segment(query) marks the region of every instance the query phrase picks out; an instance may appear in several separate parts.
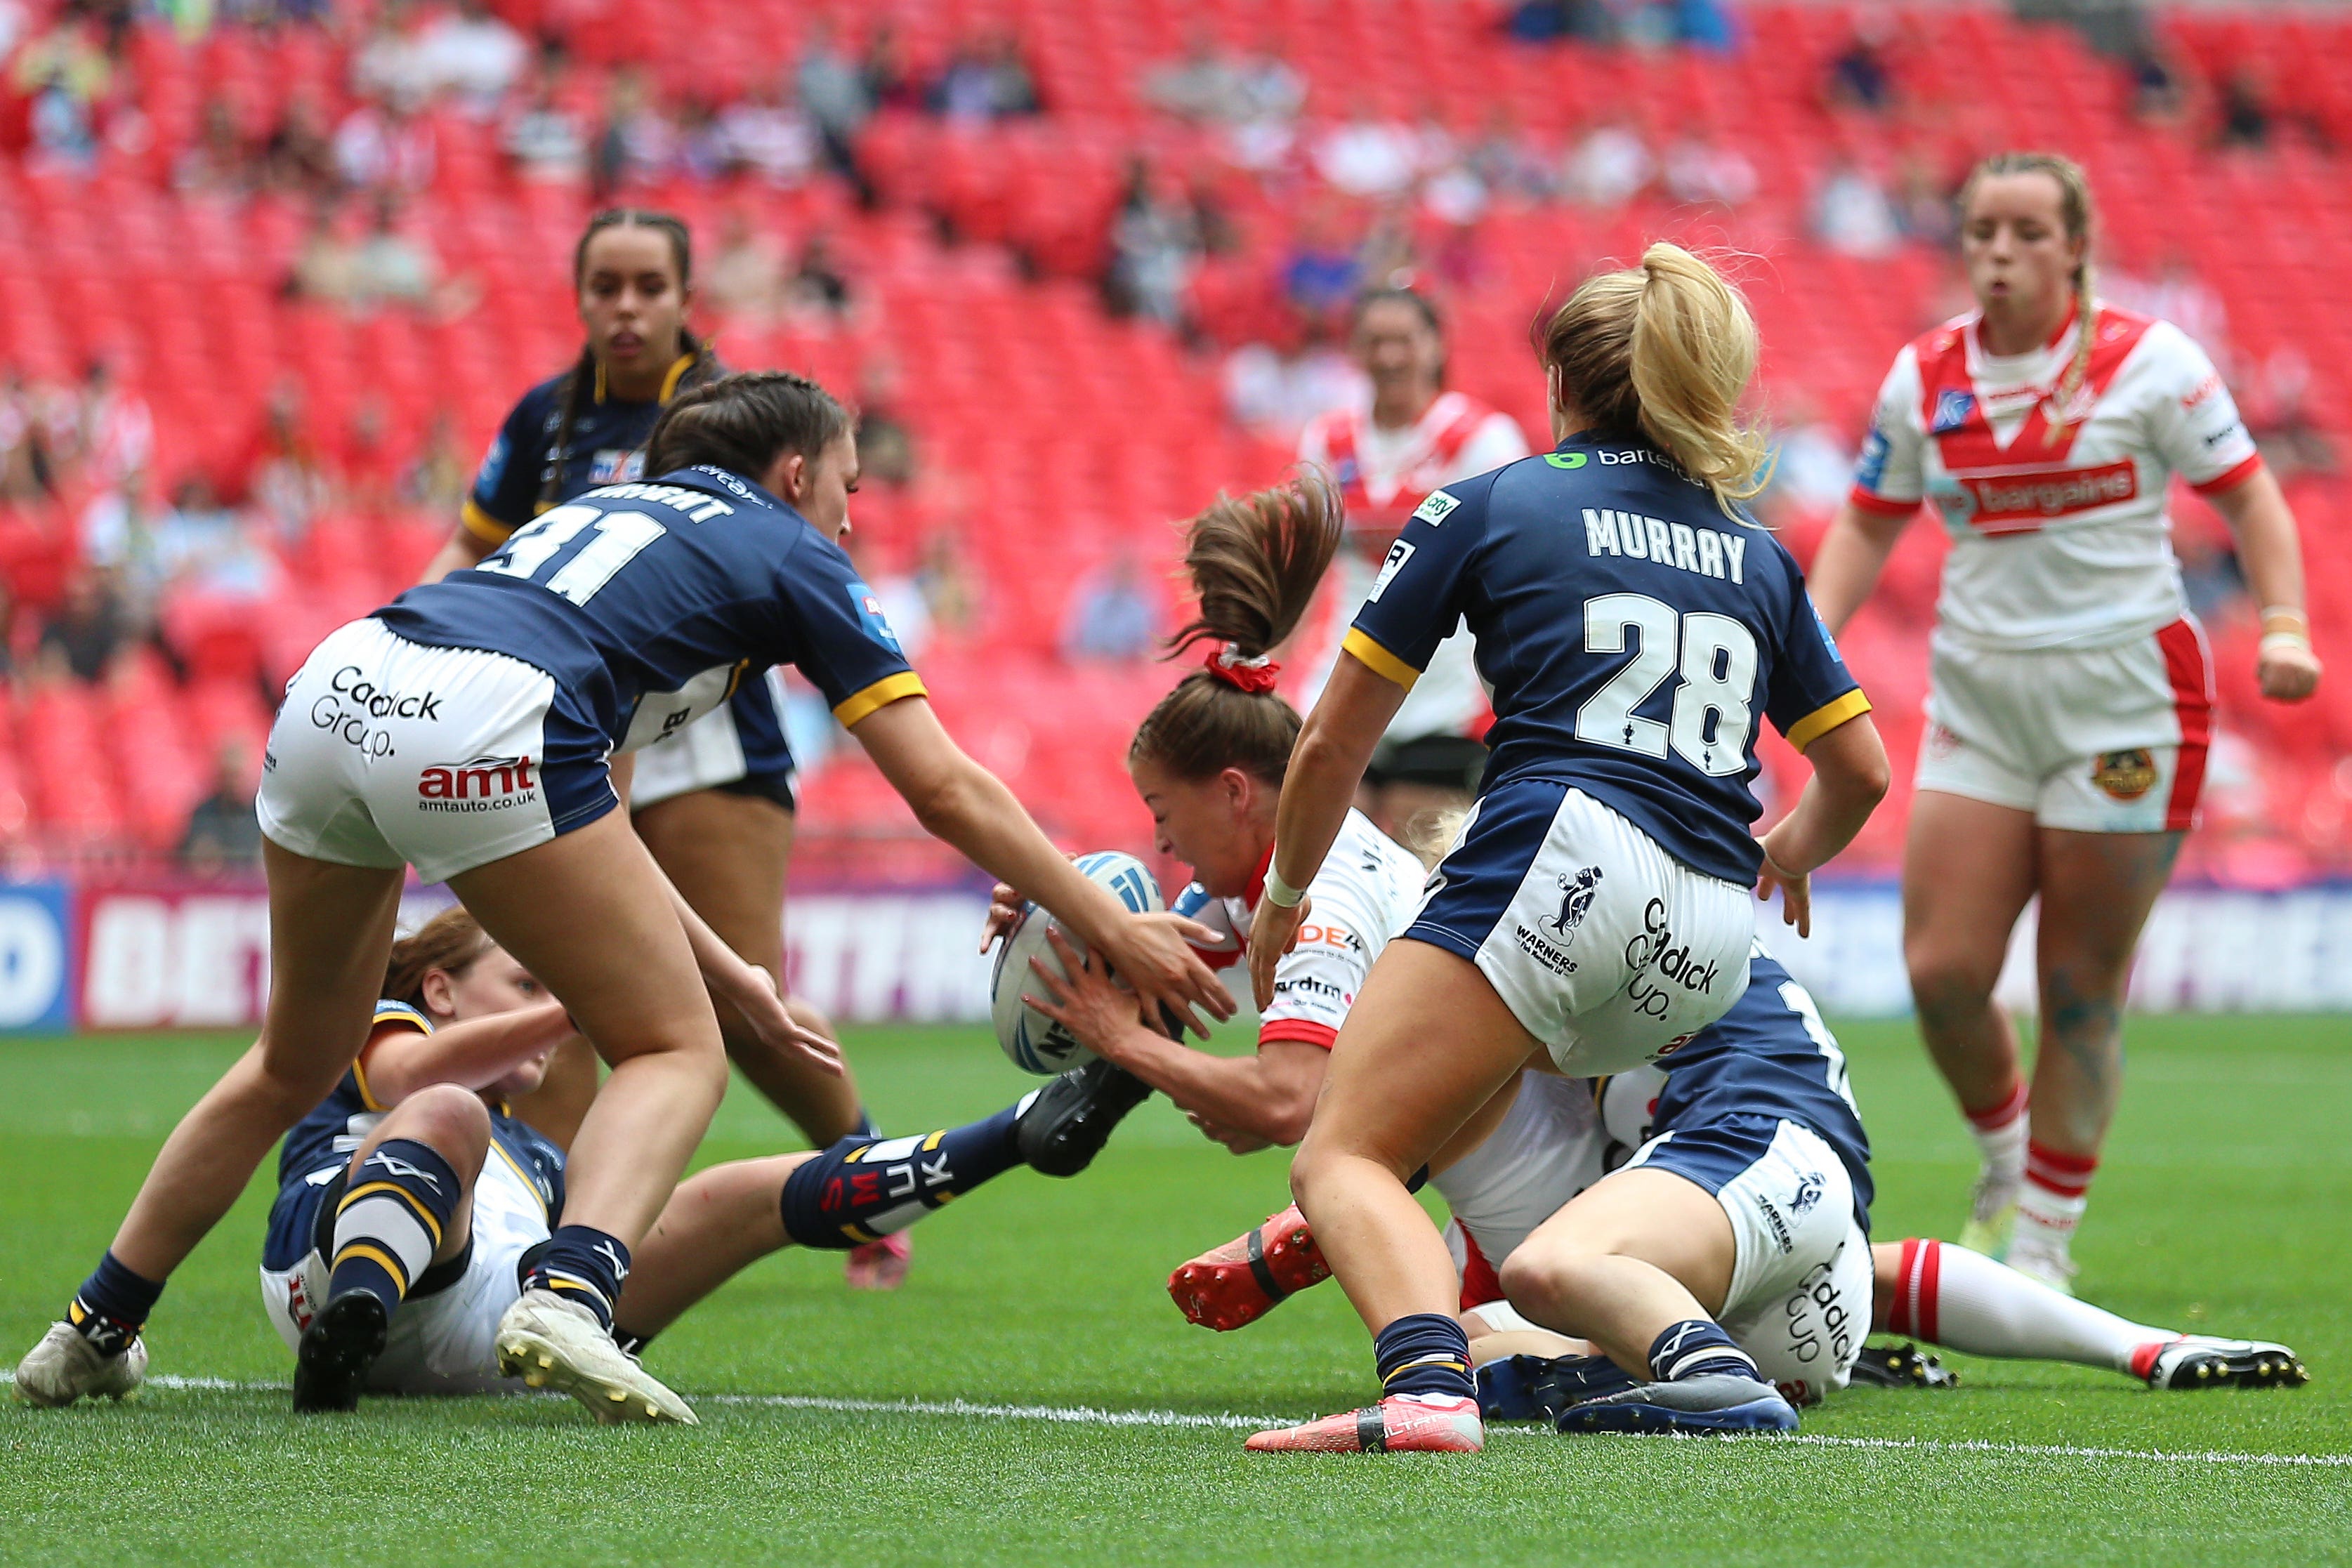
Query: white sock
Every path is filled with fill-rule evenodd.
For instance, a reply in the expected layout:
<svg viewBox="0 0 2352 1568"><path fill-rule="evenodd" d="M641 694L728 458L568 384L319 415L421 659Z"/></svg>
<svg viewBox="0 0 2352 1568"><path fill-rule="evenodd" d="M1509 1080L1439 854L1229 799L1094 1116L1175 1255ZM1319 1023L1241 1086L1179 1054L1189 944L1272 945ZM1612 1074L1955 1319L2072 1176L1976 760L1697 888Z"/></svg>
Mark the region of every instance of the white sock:
<svg viewBox="0 0 2352 1568"><path fill-rule="evenodd" d="M1909 1335L1968 1354L2000 1358L2053 1360L2105 1368L2138 1376L2134 1352L2179 1337L2174 1331L2141 1324L2066 1296L1975 1251L1934 1240L1906 1239L1887 1325L1889 1333Z"/></svg>
<svg viewBox="0 0 2352 1568"><path fill-rule="evenodd" d="M2025 1176L2029 1132L2028 1091L2021 1079L2006 1099L1988 1110L1964 1112L1979 1151L1984 1176L1996 1183L2014 1189Z"/></svg>
<svg viewBox="0 0 2352 1568"><path fill-rule="evenodd" d="M2024 1176L2018 1201L2018 1221L2011 1249L2063 1259L2069 1250L2071 1239L2086 1207L2088 1187L2098 1164L2095 1156L2073 1155L2046 1148L2037 1142L2029 1144Z"/></svg>

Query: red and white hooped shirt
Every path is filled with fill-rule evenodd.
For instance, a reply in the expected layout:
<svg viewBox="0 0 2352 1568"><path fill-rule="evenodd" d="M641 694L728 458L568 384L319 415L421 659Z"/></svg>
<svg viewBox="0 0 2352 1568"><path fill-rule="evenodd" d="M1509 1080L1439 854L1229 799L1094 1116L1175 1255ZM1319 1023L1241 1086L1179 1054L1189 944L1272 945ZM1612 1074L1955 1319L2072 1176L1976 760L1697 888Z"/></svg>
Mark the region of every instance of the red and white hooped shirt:
<svg viewBox="0 0 2352 1568"><path fill-rule="evenodd" d="M1263 1013L1258 1043L1297 1040L1329 1049L1373 962L1390 939L1406 928L1418 910L1426 873L1419 858L1379 831L1364 814L1351 809L1322 865L1306 889L1313 905L1294 948L1276 967L1274 1001ZM1218 897L1193 883L1177 898L1173 909L1218 934L1215 942L1195 946L1211 968L1224 969L1242 961L1267 869L1264 863L1244 897Z"/></svg>
<svg viewBox="0 0 2352 1568"><path fill-rule="evenodd" d="M2001 358L1983 351L1974 314L1948 322L1903 348L1884 384L1858 465L1853 502L1865 511L1906 516L1924 500L1936 505L1952 541L1937 603L1938 631L1973 647L2000 651L2112 647L2153 632L2187 614L2179 566L2171 548L2165 494L2175 473L2202 494L2226 489L2251 476L2262 462L2231 395L2207 355L2174 325L2099 304L2088 373L2063 425L2054 424L2053 401L2078 345L2073 314L2048 344L2030 353Z"/></svg>
<svg viewBox="0 0 2352 1568"><path fill-rule="evenodd" d="M1328 469L1339 487L1350 533L1376 535L1383 549L1429 495L1445 484L1492 470L1528 455L1526 436L1511 416L1456 391L1441 394L1413 425L1392 431L1374 423L1368 393L1310 422L1302 434L1298 459ZM1311 708L1337 662L1346 632L1372 589L1380 566L1356 549L1344 547L1297 637L1291 664L1297 675L1285 692L1302 711ZM1459 631L1444 643L1386 732L1400 741L1435 734L1481 736L1493 717L1473 661L1473 640Z"/></svg>

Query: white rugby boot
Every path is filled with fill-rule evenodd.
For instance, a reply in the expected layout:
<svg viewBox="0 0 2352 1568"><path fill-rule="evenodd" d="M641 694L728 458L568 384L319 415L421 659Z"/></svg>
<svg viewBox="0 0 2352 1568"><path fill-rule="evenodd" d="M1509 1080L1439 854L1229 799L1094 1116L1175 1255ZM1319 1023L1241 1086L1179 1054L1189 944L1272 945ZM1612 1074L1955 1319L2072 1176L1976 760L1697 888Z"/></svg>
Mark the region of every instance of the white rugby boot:
<svg viewBox="0 0 2352 1568"><path fill-rule="evenodd" d="M86 1396L103 1396L120 1401L135 1397L146 1375L149 1355L142 1338L134 1336L121 1353L110 1356L101 1354L73 1325L61 1320L54 1324L16 1368L13 1387L16 1400L43 1407L65 1407Z"/></svg>
<svg viewBox="0 0 2352 1568"><path fill-rule="evenodd" d="M1959 1234L1958 1245L1996 1260L2003 1260L2011 1246L2017 1218L2017 1202L2022 1180L2015 1175L2000 1175L1988 1168L1981 1172L1972 1189L1970 1217Z"/></svg>
<svg viewBox="0 0 2352 1568"><path fill-rule="evenodd" d="M503 1314L495 1340L501 1374L520 1377L531 1388L551 1388L571 1395L604 1424L640 1421L699 1424L689 1406L624 1353L588 1309L547 1290L527 1290Z"/></svg>

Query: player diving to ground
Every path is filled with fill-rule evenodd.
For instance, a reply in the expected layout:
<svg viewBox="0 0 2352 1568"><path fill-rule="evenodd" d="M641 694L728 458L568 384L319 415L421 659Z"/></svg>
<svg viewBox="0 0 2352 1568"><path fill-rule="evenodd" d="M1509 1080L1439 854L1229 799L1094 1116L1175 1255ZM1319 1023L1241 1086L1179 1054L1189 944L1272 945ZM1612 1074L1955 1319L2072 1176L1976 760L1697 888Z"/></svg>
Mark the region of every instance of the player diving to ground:
<svg viewBox="0 0 2352 1568"><path fill-rule="evenodd" d="M536 518L488 559L331 633L296 674L274 726L258 804L271 895L272 985L261 1040L177 1125L98 1269L16 1371L17 1395L49 1406L136 1385L145 1357L137 1339L171 1272L228 1209L269 1147L335 1088L369 1037L406 867L449 884L497 942L556 997L613 1068L571 1146L563 1215L499 1330L500 1355L546 1360L564 1382L624 1388L627 1412L660 1411L650 1377L618 1351L607 1332L632 1249L661 1212L724 1090L726 1062L709 993L714 988L776 1044L831 1063L838 1049L792 1020L768 976L725 946L669 886L616 808L611 759L709 711L745 670L790 662L810 677L929 830L1033 896L1113 961L1139 995L1194 1024L1193 1003L1225 1017L1231 1000L1185 941L1199 929L1177 915L1132 915L1057 852L1009 792L951 742L840 544L856 463L846 411L814 382L779 371L728 376L675 398L653 434L649 482L604 488Z"/></svg>
<svg viewBox="0 0 2352 1568"><path fill-rule="evenodd" d="M287 1136L260 1271L265 1312L298 1357L292 1406L301 1413L354 1409L362 1392L453 1393L507 1386L498 1343L500 1320L564 1209L564 1157L560 1146L512 1113L507 1099L535 1085L551 1051L572 1035L564 1010L459 907L446 911L395 946L369 1043L331 1095ZM1058 1098L1052 1083L982 1122L897 1141L852 1136L832 1149L734 1162L700 1172L679 1186L637 1249L615 1310L614 1338L633 1356L682 1312L752 1261L792 1244L845 1249L896 1232L1051 1145L1073 1175L1095 1152L1053 1143ZM525 1385L558 1383L606 1421L648 1413L624 1406L640 1396L670 1419L693 1421L691 1408L658 1384L645 1391L568 1381L527 1355L519 1369Z"/></svg>
<svg viewBox="0 0 2352 1568"><path fill-rule="evenodd" d="M1541 1325L1575 1322L1574 1292L1597 1254L1643 1256L1683 1281L1792 1404L1811 1403L1854 1376L1908 1384L1923 1381L1928 1366L1911 1352L1862 1346L1872 1327L1984 1356L2069 1361L2133 1375L2158 1388L2282 1385L2305 1381L2299 1360L2284 1345L2192 1335L2129 1321L2064 1295L1977 1253L1928 1239L1868 1245L1869 1153L1838 1046L1806 991L1759 944L1751 957L1751 985L1729 1013L1659 1063L1599 1081L1523 1073L1486 1139L1437 1168L1432 1179L1453 1212L1462 1278L1461 1307L1488 1419L1550 1418L1570 1432L1618 1425L1624 1408L1594 1401L1624 1392L1634 1379L1591 1346ZM1233 1243L1179 1269L1171 1289L1192 1321L1223 1330L1243 1325L1326 1274L1309 1228L1294 1210L1262 1226L1257 1248ZM1721 1429L1715 1412L1668 1413L1647 1418L1649 1430Z"/></svg>
<svg viewBox="0 0 2352 1568"><path fill-rule="evenodd" d="M1385 947L1339 1030L1314 1116L1292 1167L1292 1186L1330 1265L1373 1335L1382 1397L1371 1407L1249 1439L1252 1449L1479 1449L1484 1440L1451 1256L1406 1183L1541 1050L1571 1074L1622 1071L1670 1051L1724 1013L1747 987L1752 887L1781 888L1789 919L1805 919L1808 874L1843 848L1884 794L1887 767L1864 698L1813 612L1793 559L1736 504L1760 486L1761 444L1736 421L1759 345L1744 300L1708 266L1677 246L1655 244L1637 267L1589 278L1552 319L1541 341L1557 449L1431 494L1400 538L1296 747L1279 800L1276 849L1247 946L1260 1005L1311 913L1304 894L1336 839L1367 758L1440 637L1466 618L1497 716L1480 794L1411 927ZM1642 1259L1626 1259L1608 1307L1581 1326L1652 1374L1651 1404L1729 1409L1779 1399L1748 1356L1678 1281ZM1759 844L1753 837L1756 723L1769 716L1814 770L1797 805Z"/></svg>

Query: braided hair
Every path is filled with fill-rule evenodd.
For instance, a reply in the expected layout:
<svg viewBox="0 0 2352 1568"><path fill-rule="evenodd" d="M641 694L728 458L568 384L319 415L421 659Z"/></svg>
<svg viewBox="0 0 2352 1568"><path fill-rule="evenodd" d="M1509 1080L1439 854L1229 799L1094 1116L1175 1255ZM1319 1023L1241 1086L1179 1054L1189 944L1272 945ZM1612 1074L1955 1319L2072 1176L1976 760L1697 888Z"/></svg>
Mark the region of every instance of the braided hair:
<svg viewBox="0 0 2352 1568"><path fill-rule="evenodd" d="M601 210L590 220L575 247L573 275L575 289L583 282L589 248L599 235L615 228L636 227L658 230L668 239L681 287L691 282L691 233L684 220L671 214L647 209L616 207ZM569 446L583 391L593 388L599 367L592 345L583 343L579 358L566 374L560 393L560 417L537 500L537 509L543 511L554 504L569 458ZM724 372L709 346L682 326L679 346L693 360L678 381L676 391L705 382Z"/></svg>
<svg viewBox="0 0 2352 1568"><path fill-rule="evenodd" d="M2096 216L2086 174L2080 165L2061 154L2014 151L1989 157L1972 169L1958 198L1963 212L1977 183L1987 178L2039 172L2052 179L2058 189L2061 218L2069 239L2083 243L2084 255L2072 277L2076 319L2076 341L2069 364L2053 393L2046 441L2054 445L2070 422L2069 415L2087 379L2096 334L2096 310L2090 249Z"/></svg>

